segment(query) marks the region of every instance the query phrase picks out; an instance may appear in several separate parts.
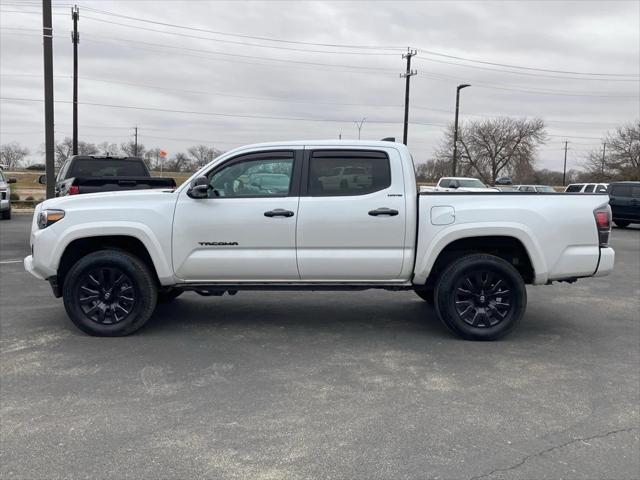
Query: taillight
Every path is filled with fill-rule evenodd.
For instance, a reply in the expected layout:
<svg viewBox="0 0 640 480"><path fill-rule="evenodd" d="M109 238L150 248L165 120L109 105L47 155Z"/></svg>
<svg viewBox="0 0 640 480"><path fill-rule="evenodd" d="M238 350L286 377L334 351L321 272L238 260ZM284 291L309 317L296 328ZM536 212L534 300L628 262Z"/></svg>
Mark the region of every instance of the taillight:
<svg viewBox="0 0 640 480"><path fill-rule="evenodd" d="M79 191L79 186L71 185L68 191L69 196L70 195L73 195L81 193Z"/></svg>
<svg viewBox="0 0 640 480"><path fill-rule="evenodd" d="M600 247L607 247L610 233L611 229L611 210L609 205L605 205L594 210L594 215L598 232L599 242Z"/></svg>

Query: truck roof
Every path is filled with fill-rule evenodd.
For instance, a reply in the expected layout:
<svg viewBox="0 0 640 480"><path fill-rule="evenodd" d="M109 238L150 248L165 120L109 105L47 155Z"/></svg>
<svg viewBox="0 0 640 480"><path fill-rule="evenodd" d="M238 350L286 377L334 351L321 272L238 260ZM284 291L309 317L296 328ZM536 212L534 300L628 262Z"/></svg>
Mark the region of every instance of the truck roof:
<svg viewBox="0 0 640 480"><path fill-rule="evenodd" d="M250 149L263 148L301 146L329 146L338 148L341 147L392 147L405 149L407 148L403 143L378 140L351 140L329 139L327 140L304 140L286 141L268 142L245 145L231 150L226 153Z"/></svg>

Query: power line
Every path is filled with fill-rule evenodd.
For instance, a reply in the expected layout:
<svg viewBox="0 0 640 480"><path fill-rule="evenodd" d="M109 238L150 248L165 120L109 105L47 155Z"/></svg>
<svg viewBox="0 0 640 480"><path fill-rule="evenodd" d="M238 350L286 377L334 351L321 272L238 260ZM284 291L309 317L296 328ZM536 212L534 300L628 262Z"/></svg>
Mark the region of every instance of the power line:
<svg viewBox="0 0 640 480"><path fill-rule="evenodd" d="M211 92L196 90L183 89L131 82L89 77L79 77L80 80L90 81L118 85L123 85L163 91L184 93L208 96L217 96L252 100L320 105L335 106L346 106L380 108L402 108L401 104L350 103L313 101L313 100L292 99L287 97L266 97L230 94L218 92ZM547 119L543 118L546 123L553 123L579 125L603 125L616 126L622 122L591 122ZM522 118L530 115L510 115L499 112L495 113L466 113L467 116L472 116L492 118L498 116L505 116L513 118ZM433 111L448 114L454 113L454 110L439 109L416 105L412 105L413 109ZM0 77L4 76L9 77L31 77L40 78L39 74L0 74ZM68 75L55 75L54 77L60 79L71 79L72 77Z"/></svg>
<svg viewBox="0 0 640 480"><path fill-rule="evenodd" d="M130 20L169 27L218 35L239 38L243 38L273 42L278 43L293 44L339 48L365 49L388 50L395 50L404 49L404 47L392 46L380 46L358 45L322 43L280 39L260 36L224 32L213 30L170 23L157 21L110 12L89 7L85 7L86 9L99 14L124 18Z"/></svg>
<svg viewBox="0 0 640 480"><path fill-rule="evenodd" d="M127 105L108 104L89 102L79 102L80 105L137 110L176 113L222 117L241 118L247 118L267 120L307 121L316 122L350 123L352 119L329 119L300 117L287 117L259 115L235 114L216 112L211 112L193 111L152 107L146 107ZM26 102L42 102L42 99L7 97L0 97L0 100ZM416 125L431 126L438 126L442 127L446 126L445 124L422 122L409 122ZM388 124L399 124L402 122L379 120L369 120L369 123ZM72 101L56 100L55 103L72 104Z"/></svg>
<svg viewBox="0 0 640 480"><path fill-rule="evenodd" d="M122 26L134 29L189 38L238 45L281 50L334 54L377 55L398 55L393 53L351 52L346 52L306 49L300 48L288 47L277 45L268 45L246 42L234 41L188 34L180 32L174 32L127 24L116 22L95 17L86 14L84 18L108 24Z"/></svg>
<svg viewBox="0 0 640 480"><path fill-rule="evenodd" d="M420 52L425 54L460 60L475 63L505 67L516 69L554 73L575 75L594 76L609 76L632 77L640 77L640 74L618 73L605 73L583 72L547 69L536 67L531 67L516 65L478 60L446 54L429 50L419 49Z"/></svg>

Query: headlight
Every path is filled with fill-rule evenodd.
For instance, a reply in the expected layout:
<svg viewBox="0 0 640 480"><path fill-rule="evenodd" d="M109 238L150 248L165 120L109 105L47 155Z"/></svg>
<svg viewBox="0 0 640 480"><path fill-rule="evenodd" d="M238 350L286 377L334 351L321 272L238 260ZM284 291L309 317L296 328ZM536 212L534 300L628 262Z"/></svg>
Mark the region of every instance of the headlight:
<svg viewBox="0 0 640 480"><path fill-rule="evenodd" d="M49 209L44 209L39 212L38 217L37 223L39 228L43 229L60 220L65 217L65 213L63 210Z"/></svg>

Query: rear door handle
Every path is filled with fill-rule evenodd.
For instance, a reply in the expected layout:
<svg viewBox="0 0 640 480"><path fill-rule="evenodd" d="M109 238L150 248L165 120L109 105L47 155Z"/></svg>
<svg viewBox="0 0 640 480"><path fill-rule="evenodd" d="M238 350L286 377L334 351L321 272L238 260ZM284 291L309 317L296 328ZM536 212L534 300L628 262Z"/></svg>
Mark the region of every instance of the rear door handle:
<svg viewBox="0 0 640 480"><path fill-rule="evenodd" d="M371 216L378 216L382 215L393 216L397 216L399 212L397 210L384 207L369 211L368 214Z"/></svg>
<svg viewBox="0 0 640 480"><path fill-rule="evenodd" d="M292 217L294 214L294 212L288 210L282 209L276 209L274 210L268 211L264 213L264 216L269 217L275 217L279 216L286 217Z"/></svg>

